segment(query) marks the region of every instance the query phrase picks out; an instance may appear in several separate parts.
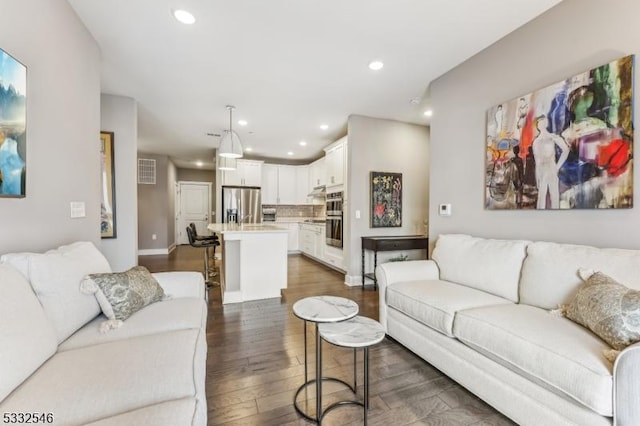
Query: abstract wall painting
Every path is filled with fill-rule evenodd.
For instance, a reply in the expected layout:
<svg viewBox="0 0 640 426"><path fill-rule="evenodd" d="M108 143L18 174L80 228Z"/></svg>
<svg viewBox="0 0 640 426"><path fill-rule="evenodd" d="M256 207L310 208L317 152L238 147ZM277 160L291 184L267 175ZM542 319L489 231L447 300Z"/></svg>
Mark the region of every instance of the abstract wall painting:
<svg viewBox="0 0 640 426"><path fill-rule="evenodd" d="M371 204L370 225L373 228L390 227L402 227L402 173L397 173L375 172L370 172Z"/></svg>
<svg viewBox="0 0 640 426"><path fill-rule="evenodd" d="M26 82L26 67L0 48L0 197L22 198L26 196Z"/></svg>
<svg viewBox="0 0 640 426"><path fill-rule="evenodd" d="M101 184L101 238L117 238L116 227L115 185L114 147L114 132L100 132Z"/></svg>
<svg viewBox="0 0 640 426"><path fill-rule="evenodd" d="M631 208L633 204L633 72L635 57L630 55L489 109L487 119L485 192L485 208L492 210L511 209L610 209Z"/></svg>

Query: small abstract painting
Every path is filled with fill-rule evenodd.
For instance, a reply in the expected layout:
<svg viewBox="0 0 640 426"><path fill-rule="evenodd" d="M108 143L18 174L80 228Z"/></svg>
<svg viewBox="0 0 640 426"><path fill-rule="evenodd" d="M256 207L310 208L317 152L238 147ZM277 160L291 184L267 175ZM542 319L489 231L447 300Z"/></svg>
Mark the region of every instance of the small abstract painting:
<svg viewBox="0 0 640 426"><path fill-rule="evenodd" d="M26 193L26 67L0 48L0 197L24 198Z"/></svg>
<svg viewBox="0 0 640 426"><path fill-rule="evenodd" d="M116 238L116 219L115 196L115 179L114 156L114 132L100 132L100 139L101 177L101 219L100 223L101 229L101 236L103 239L110 238Z"/></svg>
<svg viewBox="0 0 640 426"><path fill-rule="evenodd" d="M371 204L370 225L373 228L388 227L402 227L402 173L372 172L370 173Z"/></svg>
<svg viewBox="0 0 640 426"><path fill-rule="evenodd" d="M485 208L493 210L502 209L616 209L633 207L633 94L634 56L630 55L491 108L487 114L486 162L485 179Z"/></svg>

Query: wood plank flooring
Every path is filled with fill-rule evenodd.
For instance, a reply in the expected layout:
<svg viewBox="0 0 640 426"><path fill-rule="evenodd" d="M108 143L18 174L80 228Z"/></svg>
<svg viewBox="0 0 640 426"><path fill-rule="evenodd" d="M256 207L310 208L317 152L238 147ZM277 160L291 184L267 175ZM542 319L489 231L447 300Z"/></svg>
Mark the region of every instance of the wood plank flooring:
<svg viewBox="0 0 640 426"><path fill-rule="evenodd" d="M292 405L293 393L304 380L304 335L303 322L292 314L292 305L299 299L314 295L332 295L350 298L360 305L360 315L378 319L378 293L371 289L351 288L343 284L343 275L305 257L297 255L288 258L288 287L281 298L222 306L219 287L214 287L209 294L207 382L209 425L242 426L263 425L270 426L311 424L296 413ZM369 424L386 426L419 425L514 425L510 421L424 361L394 341L388 338L370 349L370 399ZM202 271L202 251L188 246L180 246L168 256L143 256L138 262L152 271L189 270ZM323 348L323 374L352 382L353 370L353 351L324 343ZM362 407L346 405L331 412L323 420L323 425L360 425L363 419ZM354 395L342 386L328 382L323 385L323 406L339 400L352 399ZM309 325L309 375L315 374L315 360L313 326ZM298 397L304 407L305 395L310 414L315 412L315 390L313 386ZM362 352L358 350L358 396L362 398Z"/></svg>

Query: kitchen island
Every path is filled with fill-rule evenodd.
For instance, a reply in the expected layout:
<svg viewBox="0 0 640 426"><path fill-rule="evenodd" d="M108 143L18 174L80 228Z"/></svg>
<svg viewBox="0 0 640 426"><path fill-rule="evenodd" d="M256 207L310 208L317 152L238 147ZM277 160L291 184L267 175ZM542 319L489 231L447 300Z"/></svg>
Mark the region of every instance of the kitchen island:
<svg viewBox="0 0 640 426"><path fill-rule="evenodd" d="M222 247L222 257L220 279L223 304L236 303L246 301L280 297L282 289L287 288L287 257L288 229L272 225L258 224L213 223L208 225L209 230L219 234Z"/></svg>

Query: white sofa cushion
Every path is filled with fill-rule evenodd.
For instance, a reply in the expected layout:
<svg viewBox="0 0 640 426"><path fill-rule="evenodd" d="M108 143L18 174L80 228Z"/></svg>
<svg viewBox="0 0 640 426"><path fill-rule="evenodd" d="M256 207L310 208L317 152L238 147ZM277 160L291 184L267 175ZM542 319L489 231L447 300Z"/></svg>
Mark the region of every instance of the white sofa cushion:
<svg viewBox="0 0 640 426"><path fill-rule="evenodd" d="M526 252L527 241L482 239L460 234L439 235L432 257L437 262L440 272L440 279L460 284L490 293L518 303L518 288L521 268Z"/></svg>
<svg viewBox="0 0 640 426"><path fill-rule="evenodd" d="M509 368L554 391L569 397L604 416L612 416L612 397L613 393L612 364L605 359L602 352L610 347L586 329L565 318L555 316L544 310L532 306L512 304L473 309L457 313L454 323L454 335L461 341Z"/></svg>
<svg viewBox="0 0 640 426"><path fill-rule="evenodd" d="M0 264L0 402L4 399L8 394L28 377L56 351L57 344L54 330L45 315L43 309L26 279L19 271L9 264Z"/></svg>
<svg viewBox="0 0 640 426"><path fill-rule="evenodd" d="M38 253L26 252L20 252L18 253L11 253L3 254L0 258L0 263L6 263L11 265L15 268L29 281L29 261L30 257Z"/></svg>
<svg viewBox="0 0 640 426"><path fill-rule="evenodd" d="M94 295L88 295L80 292L80 283L86 275L91 273L112 272L109 263L91 242L79 242L40 254L32 255L29 260L29 276L31 284L56 332L58 343L62 342L73 333L100 313L100 308Z"/></svg>
<svg viewBox="0 0 640 426"><path fill-rule="evenodd" d="M178 400L170 401L142 408L90 423L85 426L112 426L135 425L170 426L187 425L192 425L195 416L196 404L195 398L185 398Z"/></svg>
<svg viewBox="0 0 640 426"><path fill-rule="evenodd" d="M0 412L54 412L56 424L83 424L163 402L190 397L195 397L201 378L195 376L204 374L204 368L201 364L202 348L199 343L201 331L193 329L177 331L129 339L57 353L0 404Z"/></svg>
<svg viewBox="0 0 640 426"><path fill-rule="evenodd" d="M629 287L640 291L640 250L602 249L588 246L552 243L548 242L535 242L528 245L527 250L527 256L523 264L520 291L520 302L546 309L555 309L559 305L569 303L573 298L582 282L577 271L582 268L600 271L617 281L623 283Z"/></svg>
<svg viewBox="0 0 640 426"><path fill-rule="evenodd" d="M179 297L202 298L205 296L205 284L203 274L199 272L177 271L173 272L167 272L151 273L164 290L166 295L176 298Z"/></svg>
<svg viewBox="0 0 640 426"><path fill-rule="evenodd" d="M424 281L413 281L394 284L386 289L387 293L386 297L388 306L393 308L418 321L453 338L453 328L454 316L459 310L477 307L501 304L511 304L511 301L471 288L442 280L428 280Z"/></svg>
<svg viewBox="0 0 640 426"><path fill-rule="evenodd" d="M201 298L177 298L154 303L135 313L124 322L122 326L104 333L100 332L100 325L107 320L106 316L100 315L80 329L66 340L60 344L58 350L63 351L137 337L170 331L188 329L206 329L207 307L205 301Z"/></svg>

